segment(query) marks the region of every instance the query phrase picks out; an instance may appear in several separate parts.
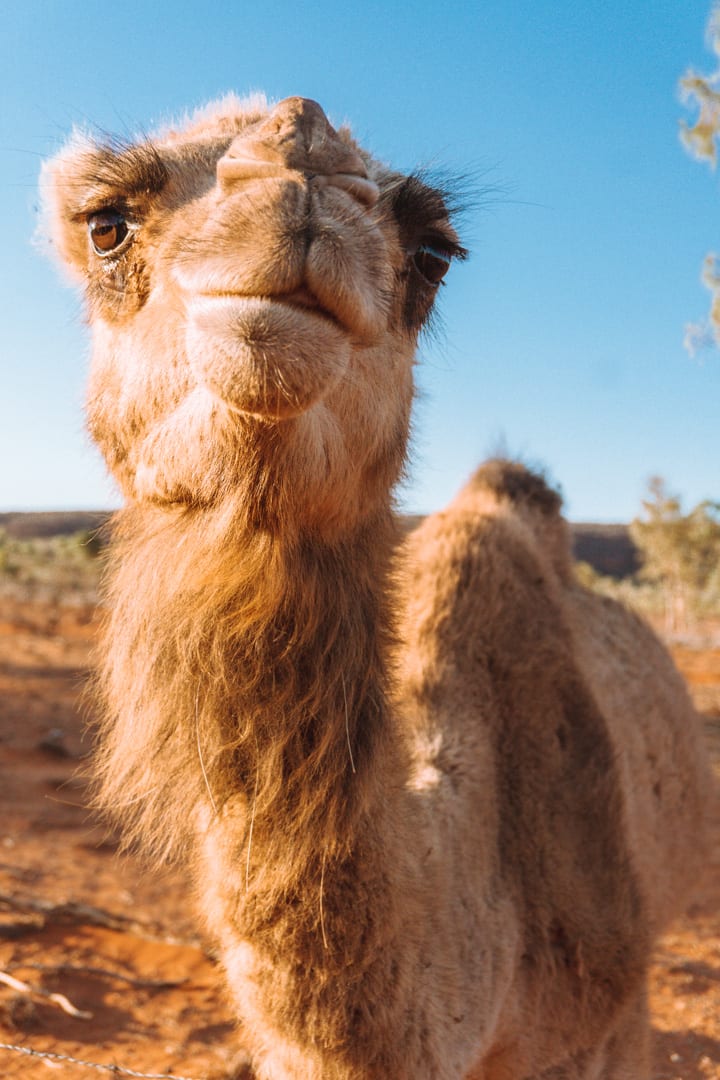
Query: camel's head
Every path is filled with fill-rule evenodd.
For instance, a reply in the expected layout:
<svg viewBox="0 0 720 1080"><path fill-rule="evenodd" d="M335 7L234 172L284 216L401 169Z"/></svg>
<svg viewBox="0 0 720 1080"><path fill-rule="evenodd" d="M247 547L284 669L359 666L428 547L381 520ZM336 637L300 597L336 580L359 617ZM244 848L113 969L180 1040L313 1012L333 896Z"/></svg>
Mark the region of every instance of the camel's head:
<svg viewBox="0 0 720 1080"><path fill-rule="evenodd" d="M229 497L244 500L250 520L269 527L281 514L314 527L337 527L371 511L402 471L412 391L412 360L418 335L452 259L463 255L442 195L417 178L390 171L359 148L345 129L335 130L315 101L292 97L271 108L261 98L242 102L230 97L192 117L184 126L127 146L77 135L43 170L42 183L47 214L42 227L85 290L94 340L88 405L89 427L129 500L204 505Z"/></svg>

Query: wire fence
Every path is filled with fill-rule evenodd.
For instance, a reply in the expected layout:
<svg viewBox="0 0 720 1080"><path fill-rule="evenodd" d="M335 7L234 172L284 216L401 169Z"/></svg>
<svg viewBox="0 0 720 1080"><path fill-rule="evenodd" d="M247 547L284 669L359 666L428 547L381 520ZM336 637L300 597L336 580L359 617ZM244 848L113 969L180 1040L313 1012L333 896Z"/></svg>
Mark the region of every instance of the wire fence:
<svg viewBox="0 0 720 1080"><path fill-rule="evenodd" d="M159 1073L143 1073L124 1066L113 1064L105 1064L78 1059L73 1056L46 1051L38 1051L28 1047L14 1044L0 1043L0 1049L21 1054L35 1058L61 1063L69 1063L87 1068L106 1072L116 1076L127 1076L144 1080L200 1080L196 1077L181 1076L167 1072Z"/></svg>
<svg viewBox="0 0 720 1080"><path fill-rule="evenodd" d="M20 969L30 969L55 973L59 972L93 974L124 982L132 986L157 990L180 987L186 980L163 980L140 978L107 968L69 963L50 964L22 961L8 963L6 971L0 970L0 985L6 986L27 998L39 997L71 1016L83 1020L92 1019L92 1013L79 1009L63 994L48 991L43 987L29 984L9 972ZM72 902L58 904L36 899L0 893L0 910L27 911L36 912L50 922L98 925L124 931L130 930L147 940L175 943L175 940L153 933L151 929L133 920L119 918L103 910ZM63 1065L108 1073L112 1076L137 1078L141 1080L202 1080L201 1076L184 1076L167 1072L147 1073L121 1064L90 1061L54 1051L38 1050L21 1044L0 1042L0 1051L40 1060L50 1067ZM0 1067L0 1076L5 1076L5 1070ZM185 946L196 942L183 940Z"/></svg>

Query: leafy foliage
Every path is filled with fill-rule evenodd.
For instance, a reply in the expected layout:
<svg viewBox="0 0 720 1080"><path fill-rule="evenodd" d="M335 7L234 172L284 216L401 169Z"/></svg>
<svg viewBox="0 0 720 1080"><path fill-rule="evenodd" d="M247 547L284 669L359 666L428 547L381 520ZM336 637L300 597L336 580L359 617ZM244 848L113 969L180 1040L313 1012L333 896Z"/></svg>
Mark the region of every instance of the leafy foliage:
<svg viewBox="0 0 720 1080"><path fill-rule="evenodd" d="M662 586L630 576L621 579L599 572L588 562L577 562L575 566L575 578L585 587L599 594L615 600L649 618L662 618L665 610Z"/></svg>
<svg viewBox="0 0 720 1080"><path fill-rule="evenodd" d="M671 632L683 632L694 618L716 614L720 609L720 503L707 500L701 502L687 513L683 512L680 497L668 492L662 477L653 477L648 484L648 496L643 502L643 515L631 523L631 534L642 555L641 579L660 588L664 597L666 627Z"/></svg>
<svg viewBox="0 0 720 1080"><path fill-rule="evenodd" d="M0 591L22 597L55 600L92 602L96 595L102 567L101 551L103 546L96 533L84 532L67 535L22 539L9 536L4 529L0 529Z"/></svg>
<svg viewBox="0 0 720 1080"><path fill-rule="evenodd" d="M580 562L575 565L575 576L582 585L621 602L649 618L657 625L663 624L666 636L677 637L701 629L705 631L720 618L720 503L705 499L685 514L679 495L668 492L662 477L653 477L649 482L642 512L630 525L631 537L640 554L642 565L637 575L617 579L600 573L588 563Z"/></svg>
<svg viewBox="0 0 720 1080"><path fill-rule="evenodd" d="M699 112L695 122L691 125L681 120L681 138L688 151L698 159L708 161L714 169L717 162L720 126L720 3L716 2L711 13L707 31L708 42L718 58L718 69L709 75L702 75L692 70L688 71L680 83L682 97L686 103L697 105ZM703 269L702 280L713 295L708 322L687 326L686 345L691 352L713 341L720 346L720 269L716 255L712 253L706 257Z"/></svg>

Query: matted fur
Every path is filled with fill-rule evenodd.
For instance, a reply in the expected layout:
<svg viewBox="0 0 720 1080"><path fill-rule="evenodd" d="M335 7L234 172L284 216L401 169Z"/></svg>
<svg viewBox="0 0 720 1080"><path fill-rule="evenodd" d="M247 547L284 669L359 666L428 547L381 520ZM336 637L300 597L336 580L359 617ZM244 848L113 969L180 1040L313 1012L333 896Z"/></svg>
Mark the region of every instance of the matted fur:
<svg viewBox="0 0 720 1080"><path fill-rule="evenodd" d="M90 428L128 500L117 518L108 583L108 609L98 681L97 803L154 855L183 861L208 929L217 943L258 1078L270 1080L640 1080L647 1075L646 967L653 935L681 905L703 859L703 827L710 786L692 706L666 652L640 620L575 584L559 496L520 464L494 460L478 471L452 505L400 543L393 521L391 495L404 463L417 333L430 314L444 264L462 254L442 196L418 177L404 178L369 157L312 102L292 98L275 106L230 98L133 147L77 139L43 170L53 243L85 286L94 342L88 408ZM118 230L117 254L95 254L86 234L99 215L102 228Z"/></svg>

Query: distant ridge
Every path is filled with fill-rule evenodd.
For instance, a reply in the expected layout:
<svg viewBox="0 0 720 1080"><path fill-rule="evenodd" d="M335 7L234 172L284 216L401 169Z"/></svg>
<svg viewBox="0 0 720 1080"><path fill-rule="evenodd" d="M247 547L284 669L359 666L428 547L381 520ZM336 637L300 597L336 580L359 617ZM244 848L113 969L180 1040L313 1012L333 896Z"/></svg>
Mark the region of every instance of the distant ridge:
<svg viewBox="0 0 720 1080"><path fill-rule="evenodd" d="M102 527L108 520L111 515L111 511L57 511L53 512L0 512L0 530L4 530L8 536L17 539L29 539L72 534L83 531L94 531Z"/></svg>
<svg viewBox="0 0 720 1080"><path fill-rule="evenodd" d="M641 556L631 537L629 527L623 524L571 523L571 532L573 544L573 553L576 560L588 563L599 573L619 580L634 575L641 567Z"/></svg>
<svg viewBox="0 0 720 1080"><path fill-rule="evenodd" d="M618 579L631 576L640 568L639 554L631 538L628 525L619 524L571 523L574 556L577 560L589 563L599 573ZM111 515L111 511L12 512L0 513L0 529L4 529L8 536L17 539L28 539L71 534L83 531L93 532L104 527ZM423 515L400 515L403 531L411 531L423 521Z"/></svg>

